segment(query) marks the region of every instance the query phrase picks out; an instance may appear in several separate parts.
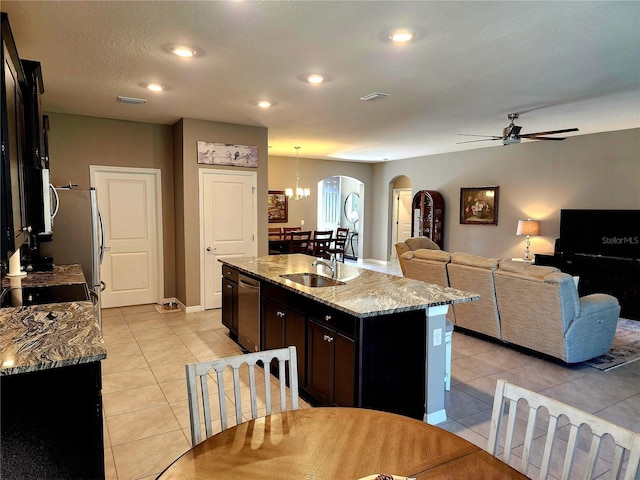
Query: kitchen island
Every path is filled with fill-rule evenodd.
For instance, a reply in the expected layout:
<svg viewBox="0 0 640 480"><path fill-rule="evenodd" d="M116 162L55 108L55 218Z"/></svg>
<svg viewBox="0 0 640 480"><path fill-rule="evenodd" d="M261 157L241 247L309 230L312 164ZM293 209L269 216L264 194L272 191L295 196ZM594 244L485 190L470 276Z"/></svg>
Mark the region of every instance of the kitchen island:
<svg viewBox="0 0 640 480"><path fill-rule="evenodd" d="M447 419L444 406L445 316L449 305L479 299L478 295L340 263L336 265L335 275L326 265L311 266L316 258L300 254L220 259L223 264L223 321L235 339L243 331L242 324L253 320L242 316L243 307L247 302L242 297L240 276L246 276L259 282L260 296L259 314L260 350L295 345L298 351L299 382L302 394L321 405L351 406L378 409L406 415L432 423L441 423ZM306 277L323 277L336 285L318 287L306 286L285 275L307 273Z"/></svg>
<svg viewBox="0 0 640 480"><path fill-rule="evenodd" d="M0 387L1 395L0 418L2 458L0 464L0 477L25 479L62 478L104 478L104 454L102 425L101 372L100 363L107 355L92 301L84 300L24 306L0 308ZM8 291L8 295L19 293L18 280L22 288L43 288L84 283L84 277L79 266L55 267L54 272L34 272L21 279L4 279L15 291Z"/></svg>

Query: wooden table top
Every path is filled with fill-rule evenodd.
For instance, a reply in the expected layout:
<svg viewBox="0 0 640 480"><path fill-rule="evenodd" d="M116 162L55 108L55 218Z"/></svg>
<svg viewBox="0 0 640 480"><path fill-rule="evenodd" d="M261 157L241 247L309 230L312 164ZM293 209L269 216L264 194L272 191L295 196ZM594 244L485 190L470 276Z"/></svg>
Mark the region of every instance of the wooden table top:
<svg viewBox="0 0 640 480"><path fill-rule="evenodd" d="M419 480L440 478L455 479L509 478L522 480L526 477L475 445L447 431L414 419L380 411L352 408L313 408L282 413L256 419L226 430L204 441L180 457L159 476L159 480L177 479L202 480L211 478L236 480L241 479L337 479L354 480L378 473L383 473L415 478Z"/></svg>

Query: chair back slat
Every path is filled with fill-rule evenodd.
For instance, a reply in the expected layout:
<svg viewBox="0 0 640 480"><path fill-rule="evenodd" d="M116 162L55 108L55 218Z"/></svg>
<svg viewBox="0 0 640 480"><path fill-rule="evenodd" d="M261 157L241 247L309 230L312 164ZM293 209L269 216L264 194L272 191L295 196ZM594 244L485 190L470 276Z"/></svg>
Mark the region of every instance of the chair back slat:
<svg viewBox="0 0 640 480"><path fill-rule="evenodd" d="M532 446L531 439L535 431L535 425L540 413L545 409L549 416L549 423L544 440L545 444L540 465L540 479L545 479L552 475L556 478L567 479L580 478L591 479L600 460L605 464L611 464L607 478L615 479L634 480L640 477L638 470L640 461L640 433L636 433L601 418L535 392L498 380L494 400L487 451L498 457L499 444L502 433L502 418L508 405L509 413L502 457L503 461L510 464L510 451L520 445L514 438L515 423L518 400L525 399L529 409L526 419L527 423L525 437L522 441L523 449L519 470L526 475L528 466L533 463ZM560 416L568 421L569 433L561 472L550 472L555 441L558 431L563 429L558 428ZM576 462L577 453L581 450L578 440L588 430L582 425L587 425L592 433L589 450L586 460L581 465ZM612 436L616 446L610 458L606 457L601 448L603 435ZM629 458L624 469L624 461L627 454ZM572 470L582 470L582 475Z"/></svg>
<svg viewBox="0 0 640 480"><path fill-rule="evenodd" d="M289 379L292 409L298 409L298 380L296 347L283 348L251 353L186 366L187 384L192 443L193 447L202 440L200 417L200 404L202 407L206 438L213 435L212 421L209 403L209 395L207 382L210 378L209 374L212 370L216 372L217 390L220 408L220 419L222 431L228 427L225 386L225 371L232 370L231 379L233 383L236 423L243 423L243 414L241 389L247 387L242 383L240 369L247 368L252 419L258 417L258 391L256 387L257 365L264 376L266 412L268 416L273 411L271 389L271 363L275 358L278 362L278 376L280 384L280 410L284 412L287 408L287 396L286 379ZM200 391L200 398L198 394L198 384ZM248 416L248 412L244 412L244 416Z"/></svg>

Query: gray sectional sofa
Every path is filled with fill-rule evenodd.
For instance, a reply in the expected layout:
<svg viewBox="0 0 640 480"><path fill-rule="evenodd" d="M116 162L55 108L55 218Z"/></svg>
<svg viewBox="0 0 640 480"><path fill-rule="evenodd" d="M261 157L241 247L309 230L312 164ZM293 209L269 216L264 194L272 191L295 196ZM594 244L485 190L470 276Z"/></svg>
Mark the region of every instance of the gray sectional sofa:
<svg viewBox="0 0 640 480"><path fill-rule="evenodd" d="M481 300L453 306L453 315L448 315L457 327L476 332L562 360L567 363L581 362L607 353L614 338L620 307L616 298L606 294L595 294L579 297L573 277L553 267L532 265L522 262L477 256L465 253L451 253L429 249L421 250L405 251L401 256L404 276L480 294Z"/></svg>

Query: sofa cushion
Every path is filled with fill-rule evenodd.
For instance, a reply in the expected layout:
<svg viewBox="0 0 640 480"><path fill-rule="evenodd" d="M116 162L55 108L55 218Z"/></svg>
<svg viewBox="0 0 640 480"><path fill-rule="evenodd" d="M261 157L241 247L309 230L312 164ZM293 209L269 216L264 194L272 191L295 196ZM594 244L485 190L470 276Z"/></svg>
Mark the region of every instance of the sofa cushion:
<svg viewBox="0 0 640 480"><path fill-rule="evenodd" d="M437 244L430 239L426 237L412 237L405 240L406 245L412 250L425 249L439 250L441 248Z"/></svg>
<svg viewBox="0 0 640 480"><path fill-rule="evenodd" d="M495 258L490 258L464 253L457 252L451 254L451 263L486 269L493 270L497 269L498 265L499 259Z"/></svg>
<svg viewBox="0 0 640 480"><path fill-rule="evenodd" d="M446 263L450 262L451 255L449 252L441 250L419 249L414 251L415 258L429 261Z"/></svg>

